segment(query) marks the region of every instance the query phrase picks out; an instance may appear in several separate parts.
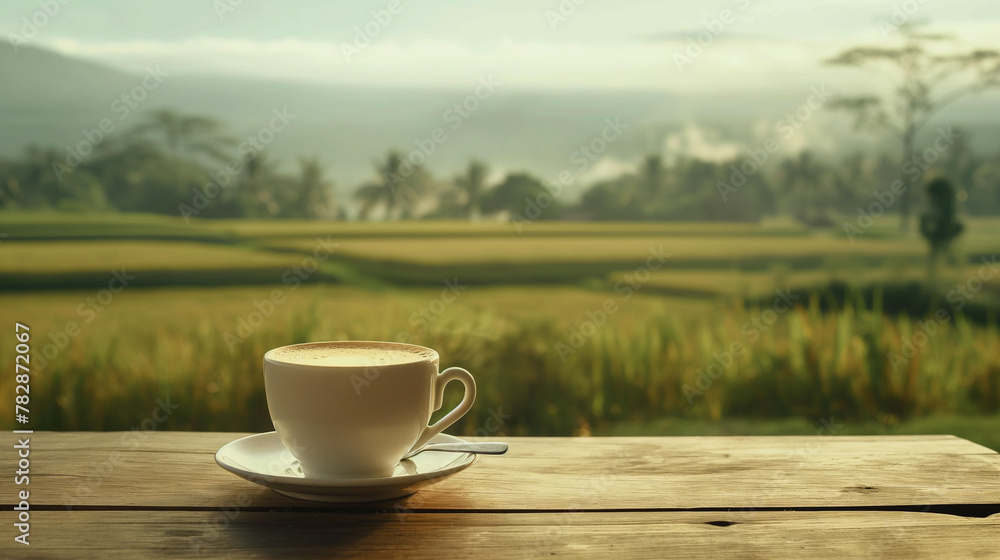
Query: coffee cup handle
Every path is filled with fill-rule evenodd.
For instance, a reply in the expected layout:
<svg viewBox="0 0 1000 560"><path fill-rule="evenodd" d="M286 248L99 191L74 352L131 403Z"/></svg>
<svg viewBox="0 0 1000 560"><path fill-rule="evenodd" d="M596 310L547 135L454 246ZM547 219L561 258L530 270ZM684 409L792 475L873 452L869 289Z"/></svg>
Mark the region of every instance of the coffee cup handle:
<svg viewBox="0 0 1000 560"><path fill-rule="evenodd" d="M451 381L456 380L461 382L465 388L464 397L458 406L432 425L427 426L410 450L414 450L422 446L455 422L471 409L476 397L476 386L474 378L467 370L457 367L452 367L440 372L435 379L434 400L433 410L438 410L442 407L445 387Z"/></svg>

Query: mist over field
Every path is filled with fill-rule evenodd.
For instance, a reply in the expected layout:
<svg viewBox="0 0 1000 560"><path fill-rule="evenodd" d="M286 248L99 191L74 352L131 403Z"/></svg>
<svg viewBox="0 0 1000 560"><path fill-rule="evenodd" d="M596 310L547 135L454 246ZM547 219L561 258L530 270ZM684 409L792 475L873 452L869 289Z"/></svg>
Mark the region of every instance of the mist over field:
<svg viewBox="0 0 1000 560"><path fill-rule="evenodd" d="M267 147L274 159L289 169L297 157L316 157L328 167L338 193L346 197L371 175L371 161L390 149L412 152L439 127L447 135L425 162L436 175L449 176L460 171L471 157L486 158L496 174L525 170L549 181L566 168L580 175L569 196L578 197L588 184L634 169L646 154L728 161L779 132L777 122L807 102L811 88L823 86L835 94L890 91L891 81L879 73L828 67L822 63L853 43L888 46L899 40L898 24L929 19L941 30L954 33L963 45L978 46L989 41L988 7L978 5L969 13L928 2L911 13L892 2L812 5L809 19L795 2L724 1L697 7L645 4L619 9L598 5L513 3L487 5L492 18L477 17L475 8L452 3L433 9L430 20L404 2L391 14L385 1L338 7L302 2L286 6L262 1L237 4L183 1L175 9L146 8L157 15L147 17L125 3L105 3L127 26L91 18L68 4L41 29L28 22L37 7L30 2L11 2L0 16L9 31L0 42L0 156L14 157L29 145L72 146L107 117L118 127L108 140L156 109L214 117L237 139L265 127L273 107L287 108L297 119ZM856 132L844 116L820 110L783 145L781 157L793 157L804 150L830 160L860 152L897 150L887 138ZM1000 151L999 94L988 91L947 107L919 136L926 142L942 124L960 127L970 148L984 155ZM584 170L569 159L600 130L606 117L616 117L629 126L629 132ZM142 99L126 104L120 99L138 86L149 68L158 68L166 78ZM497 84L485 99L468 100L482 80Z"/></svg>

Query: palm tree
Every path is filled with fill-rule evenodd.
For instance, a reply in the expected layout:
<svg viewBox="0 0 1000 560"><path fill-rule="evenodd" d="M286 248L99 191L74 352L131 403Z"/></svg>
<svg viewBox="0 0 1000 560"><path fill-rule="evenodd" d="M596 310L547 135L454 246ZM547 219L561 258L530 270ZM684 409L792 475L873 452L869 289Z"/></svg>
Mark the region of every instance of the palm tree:
<svg viewBox="0 0 1000 560"><path fill-rule="evenodd" d="M468 165L464 174L457 177L454 182L456 187L464 194L465 201L464 210L467 217L470 221L475 221L479 219L481 212L482 196L486 189L486 179L488 172L488 167L484 162L473 159Z"/></svg>
<svg viewBox="0 0 1000 560"><path fill-rule="evenodd" d="M275 197L275 187L280 181L273 166L264 153L257 153L247 159L240 176L236 192L241 197L240 206L251 216L277 217L283 210L279 202L280 196Z"/></svg>
<svg viewBox="0 0 1000 560"><path fill-rule="evenodd" d="M384 219L393 219L397 217L408 218L416 217L421 199L431 187L432 182L429 176L423 168L406 161L398 151L390 151L383 163L373 162L378 179L361 185L354 195L354 199L360 201L359 217L363 219L369 218L373 210L380 207L384 209Z"/></svg>
<svg viewBox="0 0 1000 560"><path fill-rule="evenodd" d="M294 184L294 200L295 212L298 217L316 218L336 216L338 212L336 201L332 197L333 183L325 177L326 171L317 158L300 158L299 163L299 175Z"/></svg>

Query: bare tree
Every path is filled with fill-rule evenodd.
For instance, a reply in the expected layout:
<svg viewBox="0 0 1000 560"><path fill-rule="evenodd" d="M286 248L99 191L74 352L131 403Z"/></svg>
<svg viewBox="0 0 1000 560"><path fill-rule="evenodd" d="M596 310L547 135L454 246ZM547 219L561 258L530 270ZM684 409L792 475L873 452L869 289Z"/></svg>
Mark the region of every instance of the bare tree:
<svg viewBox="0 0 1000 560"><path fill-rule="evenodd" d="M856 129L880 132L889 132L901 141L902 164L913 160L915 136L938 111L958 99L1000 85L1000 52L995 50L977 49L963 53L938 54L931 48L934 44L951 39L950 35L921 32L915 24L909 23L899 27L902 44L895 47L853 47L828 60L828 64L880 69L889 72L895 86L891 94L885 97L873 95L842 96L833 100L831 106L854 113ZM900 198L901 229L906 232L911 212L911 189L907 188Z"/></svg>

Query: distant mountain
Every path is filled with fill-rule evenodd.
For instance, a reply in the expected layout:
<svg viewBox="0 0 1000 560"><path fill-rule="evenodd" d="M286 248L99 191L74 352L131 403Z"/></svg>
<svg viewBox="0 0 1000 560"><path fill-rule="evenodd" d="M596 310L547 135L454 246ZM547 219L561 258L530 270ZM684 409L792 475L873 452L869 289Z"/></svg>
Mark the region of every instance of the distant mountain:
<svg viewBox="0 0 1000 560"><path fill-rule="evenodd" d="M94 127L103 114L109 113L112 97L134 86L135 77L97 64L68 58L49 51L23 46L15 53L8 43L0 42L0 153L7 154L20 150L26 144L32 142L52 143L72 140L84 126Z"/></svg>
<svg viewBox="0 0 1000 560"><path fill-rule="evenodd" d="M781 92L750 97L736 88L713 95L680 97L660 92L613 91L507 91L502 83L480 101L473 97L478 84L470 83L467 89L408 89L325 85L188 74L161 67L166 76L124 119L120 97L141 86L144 76L128 74L88 61L71 58L38 48L20 47L18 53L0 41L0 157L16 155L30 143L61 146L83 140L83 130L95 128L104 117L114 120L117 132L137 122L145 110L168 108L184 113L209 115L225 123L235 137L244 137L267 126L274 109L286 109L296 116L284 131L277 133L268 151L288 166L299 156L319 156L344 194L371 175L371 161L392 147L407 151L418 149L414 141L429 139L435 128L442 128L448 138L428 158L427 166L438 176L452 176L472 157L483 158L499 170L527 170L548 181L565 169L577 171L570 159L574 151L600 135L607 119L617 118L629 128L608 147L604 158L626 164L649 152L662 150L667 138L697 123L700 132L694 144L753 145L761 123L770 126L784 113L804 102L803 92ZM977 130L972 139L984 149L998 149L1000 124L996 122L995 102L970 102L953 114ZM831 137L824 131L814 131L824 149L858 149L857 135ZM475 110L459 112L453 106L465 102ZM849 134L846 123L838 134Z"/></svg>

